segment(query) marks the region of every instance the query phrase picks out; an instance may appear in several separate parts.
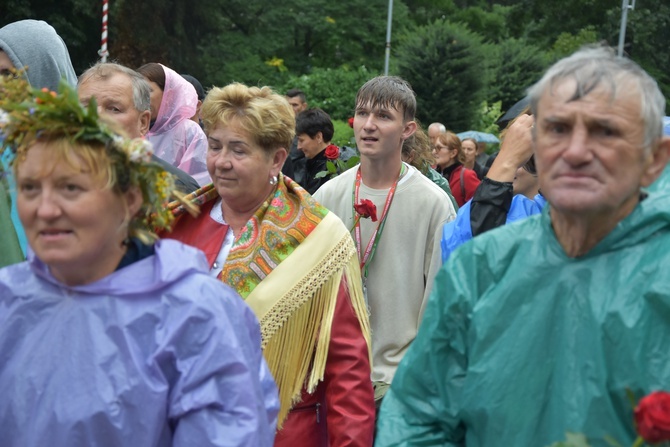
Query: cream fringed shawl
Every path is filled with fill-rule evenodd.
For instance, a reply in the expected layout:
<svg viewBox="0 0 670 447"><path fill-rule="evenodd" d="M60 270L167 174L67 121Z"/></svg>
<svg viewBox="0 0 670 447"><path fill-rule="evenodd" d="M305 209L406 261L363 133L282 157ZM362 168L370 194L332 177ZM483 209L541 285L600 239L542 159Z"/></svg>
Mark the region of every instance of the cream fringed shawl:
<svg viewBox="0 0 670 447"><path fill-rule="evenodd" d="M363 336L370 347L370 333L367 309L364 300L356 249L348 232L340 220L332 213L328 213L320 223L286 260L277 266L254 290L246 299L247 304L252 308L260 321L265 358L278 386L281 406L278 420L280 427L292 407L299 399L304 386L310 393L314 391L319 381L323 380L336 301L341 281L345 280L351 302L360 322Z"/></svg>
<svg viewBox="0 0 670 447"><path fill-rule="evenodd" d="M299 401L304 387L310 394L324 377L332 326L340 284L346 285L352 306L358 318L371 358L369 317L363 294L361 276L356 248L349 232L339 218L318 203L300 185L281 175L277 186L237 236L223 269L221 279L236 290L254 311L260 323L265 358L278 386L281 406L278 419L280 428L292 407ZM185 197L191 204L200 205L217 199L218 195L211 184ZM170 206L178 217L186 211L179 203Z"/></svg>

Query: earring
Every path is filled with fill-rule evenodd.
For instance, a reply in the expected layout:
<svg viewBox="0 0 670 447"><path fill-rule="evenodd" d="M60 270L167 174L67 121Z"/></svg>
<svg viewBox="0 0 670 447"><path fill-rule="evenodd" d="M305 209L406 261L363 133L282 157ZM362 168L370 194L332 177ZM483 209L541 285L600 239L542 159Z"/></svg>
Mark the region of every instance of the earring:
<svg viewBox="0 0 670 447"><path fill-rule="evenodd" d="M278 180L277 176L272 176L269 181L270 185L274 185L273 186L277 184Z"/></svg>

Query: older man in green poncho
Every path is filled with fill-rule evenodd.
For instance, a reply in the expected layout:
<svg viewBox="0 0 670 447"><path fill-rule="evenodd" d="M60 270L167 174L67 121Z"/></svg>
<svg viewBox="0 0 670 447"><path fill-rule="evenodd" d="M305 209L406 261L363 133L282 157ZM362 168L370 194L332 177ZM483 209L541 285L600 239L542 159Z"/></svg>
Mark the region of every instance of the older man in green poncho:
<svg viewBox="0 0 670 447"><path fill-rule="evenodd" d="M401 364L382 407L376 446L544 447L566 438L566 432L584 433L593 447L608 446L605 438L610 437L622 445L631 445L635 437L632 406L625 393L629 389L637 398L656 390L670 388L670 229L670 193L658 192L646 196L640 191L658 176L667 162L670 140L661 133L665 101L655 81L630 60L616 58L610 49L588 47L555 64L529 92L535 121L534 143L541 190L549 204L541 215L486 233L459 248L438 274L420 331Z"/></svg>

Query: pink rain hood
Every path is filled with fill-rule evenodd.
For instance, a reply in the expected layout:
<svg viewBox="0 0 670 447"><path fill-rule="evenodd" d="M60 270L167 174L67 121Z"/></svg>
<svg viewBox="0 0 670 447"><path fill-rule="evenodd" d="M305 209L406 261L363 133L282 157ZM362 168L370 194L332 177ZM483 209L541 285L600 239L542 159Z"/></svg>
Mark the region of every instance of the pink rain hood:
<svg viewBox="0 0 670 447"><path fill-rule="evenodd" d="M197 93L191 84L170 68L162 66L165 72L165 87L162 100L155 123L147 134L147 138L154 146L155 155L188 173L202 186L211 182L206 166L207 139L199 125L189 119L196 113L197 103Z"/></svg>

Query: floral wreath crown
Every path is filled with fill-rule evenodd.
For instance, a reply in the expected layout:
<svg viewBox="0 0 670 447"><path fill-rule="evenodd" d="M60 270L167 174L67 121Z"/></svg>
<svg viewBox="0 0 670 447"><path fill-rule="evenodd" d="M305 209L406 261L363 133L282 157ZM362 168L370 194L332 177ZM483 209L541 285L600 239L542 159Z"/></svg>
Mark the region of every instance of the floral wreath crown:
<svg viewBox="0 0 670 447"><path fill-rule="evenodd" d="M41 137L65 137L71 141L101 143L109 158L118 181L122 179L124 184L139 187L143 197L143 204L139 212L130 222L130 234L138 237L146 243L156 239L154 231L169 228L174 216L166 207L172 195L181 201L183 196L175 190L173 177L157 164L151 162L152 146L147 140L123 138L99 119L95 98L84 108L80 103L76 91L62 79L59 85L60 93L32 88L19 71L13 76L0 77L0 140L4 139L4 144L19 157L24 156L31 144Z"/></svg>

